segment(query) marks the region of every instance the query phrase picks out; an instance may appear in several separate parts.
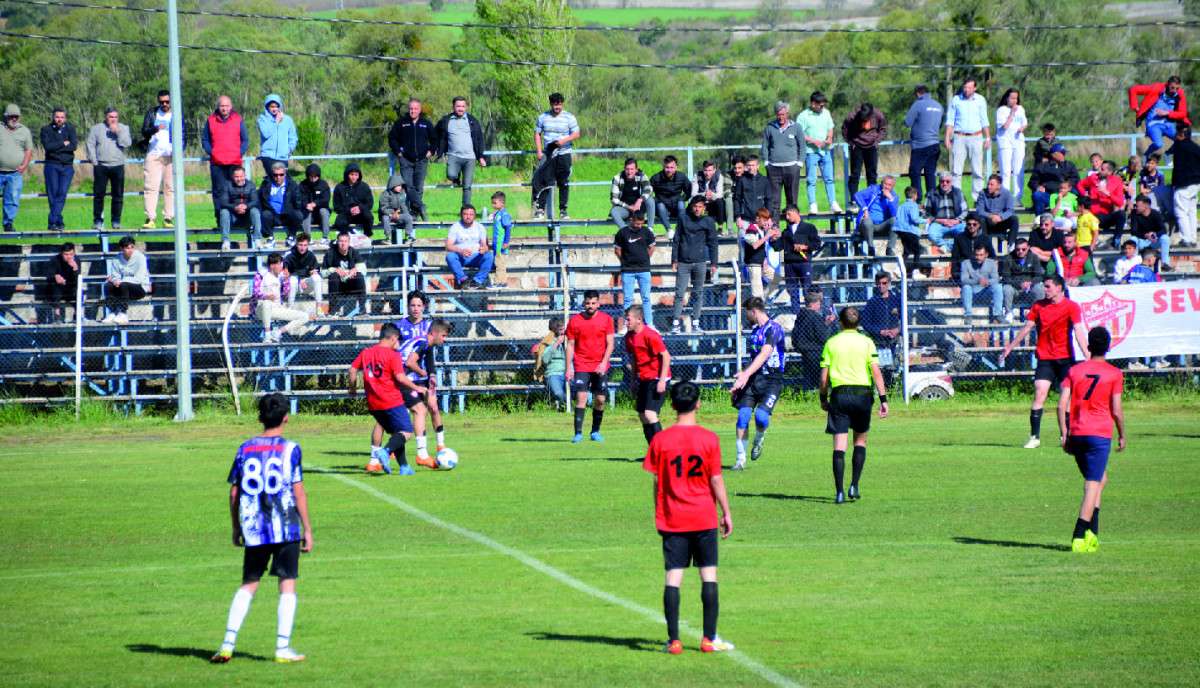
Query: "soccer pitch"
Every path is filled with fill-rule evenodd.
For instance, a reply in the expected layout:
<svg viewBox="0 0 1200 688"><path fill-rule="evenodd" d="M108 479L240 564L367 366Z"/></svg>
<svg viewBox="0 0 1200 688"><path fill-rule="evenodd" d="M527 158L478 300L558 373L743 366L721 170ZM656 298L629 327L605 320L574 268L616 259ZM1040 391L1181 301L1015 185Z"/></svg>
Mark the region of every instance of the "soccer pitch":
<svg viewBox="0 0 1200 688"><path fill-rule="evenodd" d="M570 416L545 412L446 415L448 442L462 457L458 470L405 477L364 475L369 419L301 414L291 420L285 435L301 443L315 537L314 552L301 558L294 646L309 659L297 665L273 664L276 582L265 577L228 666L206 662L220 641L230 599L240 580L241 552L230 545L226 475L238 444L258 430L250 417L209 416L186 426L159 419L91 422L80 427L54 420L0 427L0 609L0 660L9 685L311 685L630 686L1197 685L1200 681L1200 595L1199 401L1144 401L1126 396L1130 449L1112 457L1097 554L1066 551L1083 484L1071 458L1060 452L1049 412L1041 450L1026 450L1026 404L978 404L968 399L893 409L892 418L874 421L860 503L833 505L829 442L814 403L780 402L760 461L743 473L725 472L735 529L720 551L721 636L737 644L736 654L701 655L697 637L685 630L683 656L662 655L662 557L653 523L652 480L635 460L646 444L628 403L606 412L603 444L570 445ZM700 419L722 436L726 467L733 462L733 415L727 405L709 402ZM700 627L699 577L689 570L682 588L682 618L692 632Z"/></svg>

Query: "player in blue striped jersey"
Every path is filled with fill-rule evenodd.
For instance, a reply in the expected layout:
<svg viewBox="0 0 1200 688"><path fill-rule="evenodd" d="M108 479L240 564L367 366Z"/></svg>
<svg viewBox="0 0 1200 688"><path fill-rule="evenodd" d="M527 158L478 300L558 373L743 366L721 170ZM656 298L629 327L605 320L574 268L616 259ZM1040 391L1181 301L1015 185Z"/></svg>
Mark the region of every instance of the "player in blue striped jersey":
<svg viewBox="0 0 1200 688"><path fill-rule="evenodd" d="M433 347L443 344L450 330L449 322L438 319L431 322L426 335L413 338L401 344L399 351L409 378L417 385L428 389L433 385L431 361ZM441 444L443 434L439 413L437 409L436 395L431 388L426 394L410 391L405 392L405 405L414 415L414 425L417 453L416 464L437 470L437 463L429 456L426 432L427 416L432 415L437 427L439 444L438 452L445 446Z"/></svg>
<svg viewBox="0 0 1200 688"><path fill-rule="evenodd" d="M751 460L757 460L761 455L762 445L772 412L781 392L786 355L784 345L786 335L782 326L767 315L764 300L758 296L747 301L744 307L746 320L753 328L748 337L748 351L751 361L736 377L732 389L732 405L738 409L736 432L737 459L733 469L744 470L746 463L746 438L751 418L755 420L756 432L751 453Z"/></svg>

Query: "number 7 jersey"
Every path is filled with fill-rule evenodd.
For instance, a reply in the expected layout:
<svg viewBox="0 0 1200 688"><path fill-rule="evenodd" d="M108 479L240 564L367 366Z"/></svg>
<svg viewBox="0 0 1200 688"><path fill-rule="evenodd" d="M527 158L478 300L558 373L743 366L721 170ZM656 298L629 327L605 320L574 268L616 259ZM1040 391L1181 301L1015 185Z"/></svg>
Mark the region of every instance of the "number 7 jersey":
<svg viewBox="0 0 1200 688"><path fill-rule="evenodd" d="M1088 360L1073 365L1061 386L1063 390L1070 390L1070 417L1069 436L1088 436L1111 438L1114 421L1111 399L1115 394L1123 393L1123 373L1104 360Z"/></svg>
<svg viewBox="0 0 1200 688"><path fill-rule="evenodd" d="M239 448L229 474L228 483L238 487L238 518L245 544L249 547L299 541L302 537L302 527L292 486L302 481L301 452L299 445L282 437L260 437L245 441Z"/></svg>

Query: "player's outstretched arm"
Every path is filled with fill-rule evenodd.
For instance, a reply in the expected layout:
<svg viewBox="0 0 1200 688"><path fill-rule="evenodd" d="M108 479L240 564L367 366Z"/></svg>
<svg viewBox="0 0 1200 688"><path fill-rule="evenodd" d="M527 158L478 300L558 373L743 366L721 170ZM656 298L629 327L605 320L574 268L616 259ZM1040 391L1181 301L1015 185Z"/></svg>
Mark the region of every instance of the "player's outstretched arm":
<svg viewBox="0 0 1200 688"><path fill-rule="evenodd" d="M311 552L313 548L313 535L308 512L307 496L302 482L292 483L292 487L298 513L302 522L303 530L303 542L301 546L301 551L306 552Z"/></svg>
<svg viewBox="0 0 1200 688"><path fill-rule="evenodd" d="M1067 442L1069 432L1068 419L1072 390L1068 379L1064 383L1061 388L1059 400L1057 407L1057 417L1060 434L1060 444L1064 451L1068 451Z"/></svg>
<svg viewBox="0 0 1200 688"><path fill-rule="evenodd" d="M407 388L415 391L421 394L425 394L428 391L426 387L418 385L412 381L401 371L395 371L393 374L393 379L398 386Z"/></svg>
<svg viewBox="0 0 1200 688"><path fill-rule="evenodd" d="M244 541L240 526L238 515L239 489L239 485L235 484L230 487L229 504L232 526L232 542L234 546L242 546Z"/></svg>
<svg viewBox="0 0 1200 688"><path fill-rule="evenodd" d="M565 376L568 382L572 379L574 372L574 353L575 347L573 338L568 337L565 341L565 351L566 365Z"/></svg>
<svg viewBox="0 0 1200 688"><path fill-rule="evenodd" d="M1073 329L1074 336L1079 349L1086 356L1088 352L1088 335L1087 328L1084 323L1081 321L1074 324Z"/></svg>
<svg viewBox="0 0 1200 688"><path fill-rule="evenodd" d="M1122 399L1122 392L1115 392L1111 398L1111 412L1117 428L1118 436L1118 442L1117 451L1122 451L1127 447L1125 428Z"/></svg>
<svg viewBox="0 0 1200 688"><path fill-rule="evenodd" d="M722 514L721 523L722 537L727 538L731 535L733 528L732 518L725 486L722 475L715 475L710 478L710 487L714 498L720 507Z"/></svg>

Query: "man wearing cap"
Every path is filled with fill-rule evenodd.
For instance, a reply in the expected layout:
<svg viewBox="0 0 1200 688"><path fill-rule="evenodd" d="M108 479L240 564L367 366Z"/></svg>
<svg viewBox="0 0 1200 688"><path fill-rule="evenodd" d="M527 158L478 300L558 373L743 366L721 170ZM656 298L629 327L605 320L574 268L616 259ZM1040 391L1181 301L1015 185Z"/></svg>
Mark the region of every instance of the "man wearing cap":
<svg viewBox="0 0 1200 688"><path fill-rule="evenodd" d="M33 148L33 139L29 129L20 123L21 112L19 106L9 103L4 112L4 126L0 128L0 189L3 195L3 230L7 232L13 231L13 226L20 203L20 197L23 186L23 175L32 160Z"/></svg>
<svg viewBox="0 0 1200 688"><path fill-rule="evenodd" d="M781 197L786 196L786 205L791 206L798 204L797 197L800 165L805 153L805 144L804 135L799 126L789 118L789 103L779 100L775 105L776 119L768 123L764 130L760 154L760 158L766 161L769 184L768 208L777 219L782 216ZM779 192L782 184L784 193Z"/></svg>
<svg viewBox="0 0 1200 688"><path fill-rule="evenodd" d="M946 112L945 146L951 150L951 167L953 174L953 186L961 189L961 179L966 160L970 161L973 180L973 190L977 193L983 190L985 166L984 150L990 146L990 130L988 116L988 105L985 98L976 92L976 79L969 77L964 80L960 91L951 100Z"/></svg>
<svg viewBox="0 0 1200 688"><path fill-rule="evenodd" d="M1040 163L1035 167L1028 186L1033 190L1033 212L1039 215L1051 209L1051 198L1057 194L1064 184L1073 189L1079 181L1079 173L1074 164L1066 159L1067 149L1062 143L1051 145L1049 158Z"/></svg>

